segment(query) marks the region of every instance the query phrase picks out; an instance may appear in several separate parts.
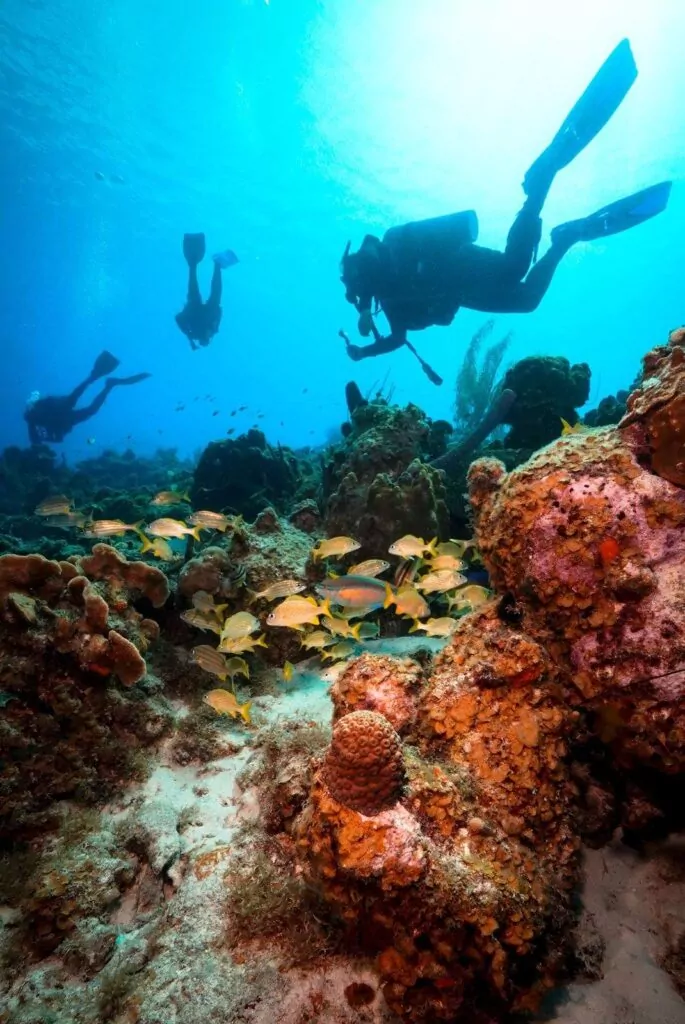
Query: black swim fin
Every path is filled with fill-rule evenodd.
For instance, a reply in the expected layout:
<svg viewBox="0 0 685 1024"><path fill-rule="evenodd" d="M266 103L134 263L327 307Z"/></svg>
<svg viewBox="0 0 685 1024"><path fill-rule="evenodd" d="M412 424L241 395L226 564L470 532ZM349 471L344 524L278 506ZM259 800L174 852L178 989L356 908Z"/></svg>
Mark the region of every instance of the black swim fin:
<svg viewBox="0 0 685 1024"><path fill-rule="evenodd" d="M120 361L105 349L95 360L89 379L93 382L113 372L120 365Z"/></svg>
<svg viewBox="0 0 685 1024"><path fill-rule="evenodd" d="M545 195L555 173L570 163L595 137L607 123L618 108L636 79L638 72L628 39L623 39L605 61L566 118L551 143L526 173L523 184L524 192L531 197L538 190L544 190Z"/></svg>
<svg viewBox="0 0 685 1024"><path fill-rule="evenodd" d="M183 240L183 250L184 256L189 266L196 266L204 259L206 248L205 237L204 233L185 233Z"/></svg>
<svg viewBox="0 0 685 1024"><path fill-rule="evenodd" d="M657 215L665 210L669 200L672 182L665 180L604 207L587 217L560 225L552 230L551 235L552 244L568 247L578 241L591 241L625 231Z"/></svg>
<svg viewBox="0 0 685 1024"><path fill-rule="evenodd" d="M109 378L106 382L106 386L110 389L113 387L121 385L129 385L138 383L152 376L150 373L145 372L123 378Z"/></svg>

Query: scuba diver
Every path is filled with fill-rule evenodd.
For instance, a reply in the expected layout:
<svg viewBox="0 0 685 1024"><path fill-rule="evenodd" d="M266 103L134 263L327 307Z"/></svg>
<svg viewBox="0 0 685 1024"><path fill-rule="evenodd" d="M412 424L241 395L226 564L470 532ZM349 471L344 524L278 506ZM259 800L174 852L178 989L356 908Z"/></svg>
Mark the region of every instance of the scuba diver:
<svg viewBox="0 0 685 1024"><path fill-rule="evenodd" d="M526 313L537 309L563 256L578 242L595 240L630 229L665 210L672 182L664 181L611 204L586 217L559 225L551 231L551 248L536 262L542 227L540 214L556 173L569 164L601 130L622 102L637 76L637 68L627 38L615 48L569 114L552 141L524 175L523 188L526 199L511 228L503 252L475 245L479 227L475 211L470 210L390 228L381 240L368 234L357 252L351 254L349 241L342 257L341 276L347 299L359 312L358 329L362 336L374 335L374 342L363 346L347 344L347 353L354 361L396 350L409 344L406 332L450 324L460 307L491 313ZM391 328L388 337L374 329L373 316L382 310ZM441 380L424 362L422 368L436 384Z"/></svg>
<svg viewBox="0 0 685 1024"><path fill-rule="evenodd" d="M176 324L190 342L193 352L199 345L205 347L219 330L222 314L221 304L222 290L222 270L234 265L238 262L238 258L231 249L217 254L213 257L214 267L208 300L203 302L200 291L197 274L197 266L204 258L206 249L204 233L184 234L183 251L189 269L188 288L186 304L181 312L175 316Z"/></svg>
<svg viewBox="0 0 685 1024"><path fill-rule="evenodd" d="M113 387L138 383L150 377L150 373L142 373L126 378L109 377L101 390L89 405L81 409L75 409L75 405L90 385L115 370L119 365L119 360L105 350L96 359L88 377L69 394L65 396L50 396L42 398L34 391L23 415L28 425L29 439L32 445L48 442L61 442L75 426L89 419L99 411Z"/></svg>

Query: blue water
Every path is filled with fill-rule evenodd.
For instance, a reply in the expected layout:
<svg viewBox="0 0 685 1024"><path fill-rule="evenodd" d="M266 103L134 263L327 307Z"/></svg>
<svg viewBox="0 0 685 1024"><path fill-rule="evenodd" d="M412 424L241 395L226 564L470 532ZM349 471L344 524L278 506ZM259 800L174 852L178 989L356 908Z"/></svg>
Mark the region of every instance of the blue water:
<svg viewBox="0 0 685 1024"><path fill-rule="evenodd" d="M412 336L418 349L446 379L441 390L430 385L407 350L357 365L348 360L336 331L355 332L356 317L338 281L338 261L346 241L410 220L474 206L480 215L482 244L500 247L521 200L520 178L617 41L629 35L641 76L607 128L556 181L545 209L545 229L666 177L677 181L667 214L629 233L577 248L566 257L542 306L532 315L499 318L497 331L516 330L510 360L538 351L590 362L593 369L592 401L630 383L644 351L684 320L683 263L685 140L685 6L678 0L481 0L199 0L4 0L0 10L0 126L2 411L0 445L26 442L23 406L30 391L65 393L86 375L95 355L105 346L121 358L121 374L152 371L150 382L114 392L97 418L75 429L61 448L73 460L110 446L150 452L161 443L191 454L235 424L240 430L258 421L270 439L294 445L323 442L345 415L343 386L353 376L365 391L387 375L399 401L415 401L432 415L450 417L453 381L469 338L485 317L462 310L451 328L436 328ZM173 322L185 296L184 231L206 231L209 252L232 246L242 261L226 273L222 329L209 348L194 353ZM207 259L200 276L206 290L212 267ZM241 404L250 408L232 420L227 414Z"/></svg>

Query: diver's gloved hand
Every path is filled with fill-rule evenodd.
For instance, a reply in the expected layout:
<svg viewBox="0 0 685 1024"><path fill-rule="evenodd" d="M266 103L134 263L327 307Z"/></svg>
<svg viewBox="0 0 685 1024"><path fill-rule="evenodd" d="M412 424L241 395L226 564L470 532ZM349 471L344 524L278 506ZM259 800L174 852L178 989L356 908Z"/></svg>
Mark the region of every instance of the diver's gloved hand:
<svg viewBox="0 0 685 1024"><path fill-rule="evenodd" d="M347 353L350 358L354 361L359 361L364 358L364 353L362 347L351 344L347 344Z"/></svg>
<svg viewBox="0 0 685 1024"><path fill-rule="evenodd" d="M370 310L364 310L359 314L358 325L359 333L364 337L368 337L372 330L373 324L373 318Z"/></svg>

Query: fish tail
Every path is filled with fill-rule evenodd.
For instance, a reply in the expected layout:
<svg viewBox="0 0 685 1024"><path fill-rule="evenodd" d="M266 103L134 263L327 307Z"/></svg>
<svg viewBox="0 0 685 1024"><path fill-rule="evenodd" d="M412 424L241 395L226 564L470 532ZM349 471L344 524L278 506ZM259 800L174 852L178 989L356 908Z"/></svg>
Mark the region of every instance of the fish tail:
<svg viewBox="0 0 685 1024"><path fill-rule="evenodd" d="M141 544L141 554L153 549L154 545L153 543L143 532L138 533Z"/></svg>
<svg viewBox="0 0 685 1024"><path fill-rule="evenodd" d="M393 591L390 585L386 583L385 588L386 595L384 600L383 607L385 609L389 608L396 600L396 596Z"/></svg>
<svg viewBox="0 0 685 1024"><path fill-rule="evenodd" d="M261 634L258 640L256 641L254 646L260 646L266 648L268 647L268 645L265 638L265 634Z"/></svg>
<svg viewBox="0 0 685 1024"><path fill-rule="evenodd" d="M214 605L214 611L219 619L228 606L225 602L224 604Z"/></svg>
<svg viewBox="0 0 685 1024"><path fill-rule="evenodd" d="M438 538L434 537L428 544L427 549L430 555L434 558L438 556L437 548L437 544Z"/></svg>
<svg viewBox="0 0 685 1024"><path fill-rule="evenodd" d="M201 532L203 528L201 525L197 525L188 531L189 534L192 535L195 540L199 542L201 541Z"/></svg>
<svg viewBox="0 0 685 1024"><path fill-rule="evenodd" d="M350 633L359 643L363 642L360 632L363 623L361 621L351 628Z"/></svg>
<svg viewBox="0 0 685 1024"><path fill-rule="evenodd" d="M562 426L562 436L569 434L573 432L573 428L569 422L562 417L560 419Z"/></svg>
<svg viewBox="0 0 685 1024"><path fill-rule="evenodd" d="M180 498L185 502L189 503L191 502L191 498L188 492L186 491L185 491L181 493Z"/></svg>
<svg viewBox="0 0 685 1024"><path fill-rule="evenodd" d="M247 701L242 705L239 706L239 712L241 716L246 724L251 724L251 718L250 713L251 701Z"/></svg>
<svg viewBox="0 0 685 1024"><path fill-rule="evenodd" d="M413 623L409 629L409 633L413 633L419 630L421 625L418 618L413 618Z"/></svg>
<svg viewBox="0 0 685 1024"><path fill-rule="evenodd" d="M318 608L318 612L323 616L332 617L332 613L330 603L330 599L326 598Z"/></svg>

